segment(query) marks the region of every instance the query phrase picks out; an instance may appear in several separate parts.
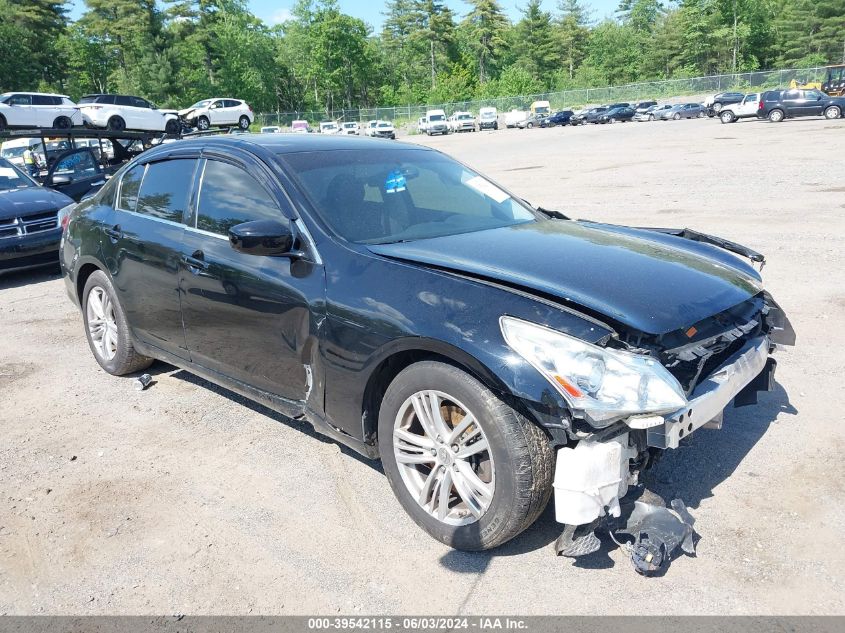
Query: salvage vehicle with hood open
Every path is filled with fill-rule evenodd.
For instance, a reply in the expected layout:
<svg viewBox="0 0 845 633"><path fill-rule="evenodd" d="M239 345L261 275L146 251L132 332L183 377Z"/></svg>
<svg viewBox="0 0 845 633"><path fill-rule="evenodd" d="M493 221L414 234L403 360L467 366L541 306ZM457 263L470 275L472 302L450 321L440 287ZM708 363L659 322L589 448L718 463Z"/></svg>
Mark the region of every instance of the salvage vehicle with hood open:
<svg viewBox="0 0 845 633"><path fill-rule="evenodd" d="M717 426L727 403L749 404L773 382L775 344L793 342L791 327L750 263L763 257L734 243L686 230L654 230L579 221L533 207L477 172L433 149L375 139L301 135L248 135L190 139L146 151L73 211L59 249L67 291L80 310L94 359L111 375L135 373L159 358L316 427L319 431L369 457L378 458L401 505L426 532L457 549L478 550L499 546L531 526L555 490L556 518L567 525L589 524L606 513L618 513L619 501L640 470L704 425Z"/></svg>

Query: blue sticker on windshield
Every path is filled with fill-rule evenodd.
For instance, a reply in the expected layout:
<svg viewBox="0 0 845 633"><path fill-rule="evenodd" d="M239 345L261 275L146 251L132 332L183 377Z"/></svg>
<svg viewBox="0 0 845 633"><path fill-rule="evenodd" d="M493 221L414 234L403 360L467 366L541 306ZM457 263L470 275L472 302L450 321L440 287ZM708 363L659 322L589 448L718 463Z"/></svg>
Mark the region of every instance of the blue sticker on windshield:
<svg viewBox="0 0 845 633"><path fill-rule="evenodd" d="M389 173L385 181L385 193L395 193L405 191L406 187L406 180L404 175L399 171L394 171Z"/></svg>

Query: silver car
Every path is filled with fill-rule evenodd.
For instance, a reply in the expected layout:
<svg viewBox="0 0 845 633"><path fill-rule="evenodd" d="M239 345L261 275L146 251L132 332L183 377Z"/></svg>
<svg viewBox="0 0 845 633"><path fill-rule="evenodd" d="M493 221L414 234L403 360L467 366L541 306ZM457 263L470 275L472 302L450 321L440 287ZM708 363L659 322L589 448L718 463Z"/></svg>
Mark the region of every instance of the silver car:
<svg viewBox="0 0 845 633"><path fill-rule="evenodd" d="M655 120L675 120L695 118L703 118L707 116L707 110L702 104L696 103L689 103L685 104L678 104L671 107L660 112L659 115L655 115Z"/></svg>

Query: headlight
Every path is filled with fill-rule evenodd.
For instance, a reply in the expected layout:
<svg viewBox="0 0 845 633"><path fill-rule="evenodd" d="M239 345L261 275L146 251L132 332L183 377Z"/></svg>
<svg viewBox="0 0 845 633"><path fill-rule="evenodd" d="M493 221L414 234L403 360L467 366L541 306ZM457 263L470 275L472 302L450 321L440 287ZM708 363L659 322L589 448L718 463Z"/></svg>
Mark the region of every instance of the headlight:
<svg viewBox="0 0 845 633"><path fill-rule="evenodd" d="M605 426L617 419L636 414L658 414L672 412L686 405L687 401L679 382L656 360L647 356L599 347L554 330L504 315L500 320L502 333L509 346L545 376L563 396L574 409L584 411L593 426Z"/></svg>

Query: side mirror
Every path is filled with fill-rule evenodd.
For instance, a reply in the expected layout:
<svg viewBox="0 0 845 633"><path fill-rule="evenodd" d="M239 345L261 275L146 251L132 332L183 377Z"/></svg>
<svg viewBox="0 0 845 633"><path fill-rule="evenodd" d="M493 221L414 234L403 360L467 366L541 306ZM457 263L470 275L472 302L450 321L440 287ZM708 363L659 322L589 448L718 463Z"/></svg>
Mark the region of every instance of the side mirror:
<svg viewBox="0 0 845 633"><path fill-rule="evenodd" d="M276 256L293 255L292 250L294 239L290 226L273 220L257 220L239 224L230 228L229 233L229 238L232 248L239 252L246 254L264 256Z"/></svg>

